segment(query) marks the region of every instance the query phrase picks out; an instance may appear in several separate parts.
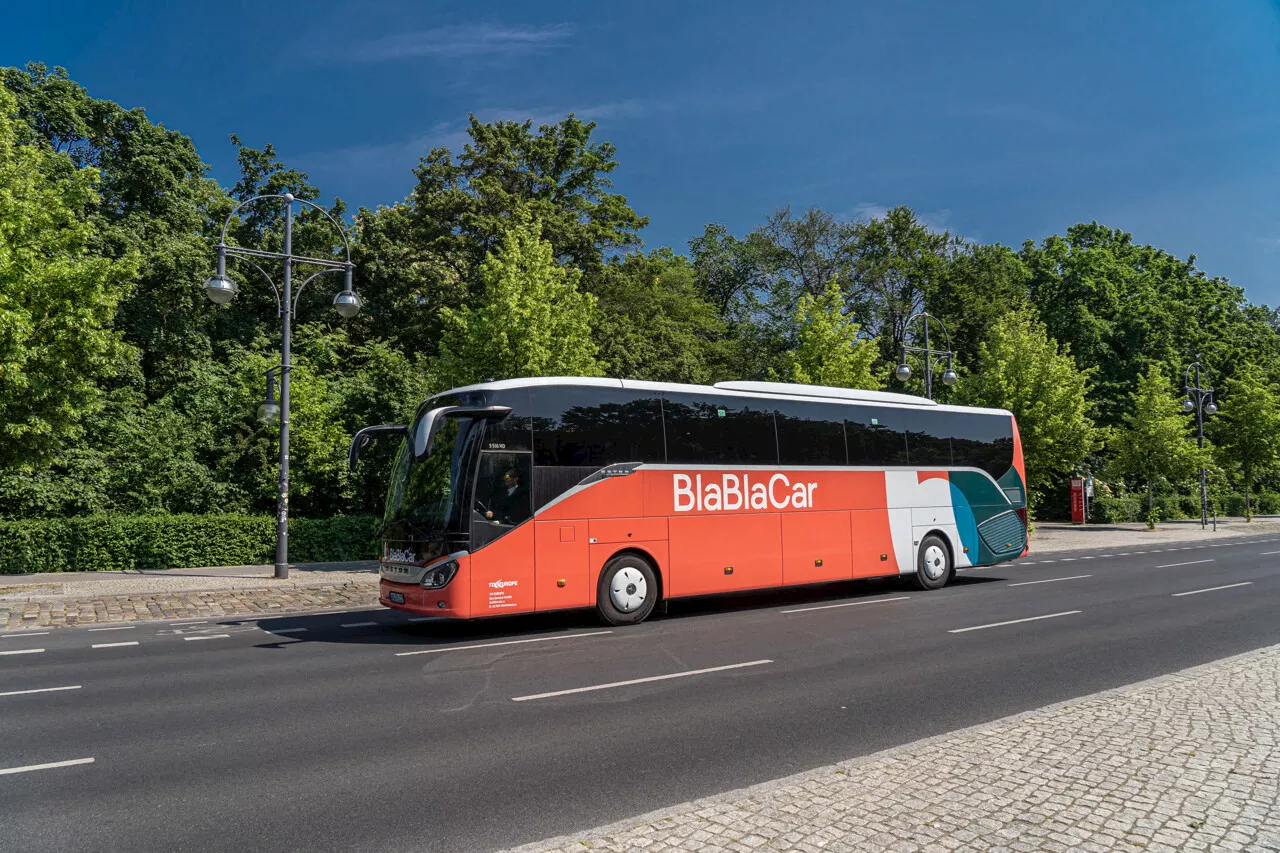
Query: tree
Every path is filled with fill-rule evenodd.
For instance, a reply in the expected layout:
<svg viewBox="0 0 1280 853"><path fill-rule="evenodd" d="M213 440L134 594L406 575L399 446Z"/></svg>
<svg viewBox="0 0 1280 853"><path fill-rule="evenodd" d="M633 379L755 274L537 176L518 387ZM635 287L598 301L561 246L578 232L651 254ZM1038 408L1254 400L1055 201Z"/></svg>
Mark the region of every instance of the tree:
<svg viewBox="0 0 1280 853"><path fill-rule="evenodd" d="M988 339L991 330L1006 314L1028 304L1029 273L1024 262L1013 250L999 244L989 245L964 243L957 246L957 252L946 266L929 301L928 309L944 321L950 334L953 348L958 353L975 355L982 342Z"/></svg>
<svg viewBox="0 0 1280 853"><path fill-rule="evenodd" d="M585 289L597 296L594 339L599 343L599 361L610 376L669 382L710 383L733 375L731 364L736 347L726 324L713 306L702 297L694 283L694 270L686 258L675 256L668 248L646 254L634 253L611 261L584 279Z"/></svg>
<svg viewBox="0 0 1280 853"><path fill-rule="evenodd" d="M1239 472L1244 488L1246 518L1252 521L1251 489L1259 475L1275 470L1280 460L1280 398L1269 384L1260 378L1261 371L1247 364L1224 388L1222 410L1210 424L1220 460Z"/></svg>
<svg viewBox="0 0 1280 853"><path fill-rule="evenodd" d="M1141 484L1147 492L1149 513L1154 524L1154 493L1157 487L1189 478L1197 470L1204 459L1191 438L1188 422L1182 414L1180 401L1175 395L1160 364L1152 363L1139 378L1137 388L1131 398L1131 412L1125 416L1123 428L1116 432L1108 446L1112 456L1111 467L1114 472L1134 483Z"/></svg>
<svg viewBox="0 0 1280 853"><path fill-rule="evenodd" d="M434 370L438 384L448 388L485 380L526 376L573 375L594 376L602 373L591 334L597 299L579 289L580 271L557 264L551 244L541 238L542 226L526 212L520 212L499 246L481 265L479 276L484 295L477 307L443 308L441 352Z"/></svg>
<svg viewBox="0 0 1280 853"><path fill-rule="evenodd" d="M989 339L980 345L976 371L957 388L957 395L963 404L1007 409L1016 416L1024 453L1029 501L1034 507L1055 484L1075 469L1079 462L1098 447L1101 436L1092 419L1088 396L1090 371L1079 369L1066 346L1061 346L1049 336L1046 327L1029 305L1004 315L991 329Z"/></svg>
<svg viewBox="0 0 1280 853"><path fill-rule="evenodd" d="M99 404L101 380L113 374L131 351L110 328L118 304L136 270L136 259L131 253L117 261L95 255L91 248L97 235L91 225L77 218L76 213L96 203L96 177L91 170L70 168L64 154L19 142L17 124L9 117L15 110L14 97L0 88L0 436L0 469L30 471L76 438L84 420Z"/></svg>
<svg viewBox="0 0 1280 853"><path fill-rule="evenodd" d="M788 351L783 361L784 374L793 382L851 388L874 389L881 387L874 370L878 352L875 342L858 339L859 326L844 311L844 293L833 279L820 297L803 294L795 310L796 346Z"/></svg>

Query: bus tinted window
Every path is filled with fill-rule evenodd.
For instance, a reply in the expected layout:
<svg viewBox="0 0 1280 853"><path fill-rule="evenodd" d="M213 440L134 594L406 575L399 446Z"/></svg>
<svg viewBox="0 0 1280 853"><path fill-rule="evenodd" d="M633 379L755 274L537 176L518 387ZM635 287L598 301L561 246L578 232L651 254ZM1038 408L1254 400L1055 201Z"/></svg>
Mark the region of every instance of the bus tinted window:
<svg viewBox="0 0 1280 853"><path fill-rule="evenodd" d="M496 420L488 420L483 447L492 450L527 451L532 449L532 437L529 413L529 391L526 387L489 393L486 405L498 405L510 407L513 411L504 418Z"/></svg>
<svg viewBox="0 0 1280 853"><path fill-rule="evenodd" d="M671 463L712 464L777 464L778 454L773 415L769 402L728 398L718 398L679 394L664 394L663 407L666 435L667 461Z"/></svg>
<svg viewBox="0 0 1280 853"><path fill-rule="evenodd" d="M905 409L873 406L846 406L845 426L848 451L848 464L858 466L904 466L908 464L906 437Z"/></svg>
<svg viewBox="0 0 1280 853"><path fill-rule="evenodd" d="M961 412L950 412L946 415L951 426L952 438L953 464L958 467L974 467L985 471L997 479L1009 471L1013 461L1013 442L1012 419L1007 415Z"/></svg>
<svg viewBox="0 0 1280 853"><path fill-rule="evenodd" d="M843 416L845 408L817 402L783 401L777 404L775 414L780 460L782 465L845 465L847 461Z"/></svg>
<svg viewBox="0 0 1280 853"><path fill-rule="evenodd" d="M950 413L933 409L912 409L907 412L909 464L914 467L925 467L929 466L950 467L952 463Z"/></svg>
<svg viewBox="0 0 1280 853"><path fill-rule="evenodd" d="M661 405L655 397L639 397L636 392L595 387L547 386L532 388L530 394L535 466L601 466L617 462L664 462Z"/></svg>

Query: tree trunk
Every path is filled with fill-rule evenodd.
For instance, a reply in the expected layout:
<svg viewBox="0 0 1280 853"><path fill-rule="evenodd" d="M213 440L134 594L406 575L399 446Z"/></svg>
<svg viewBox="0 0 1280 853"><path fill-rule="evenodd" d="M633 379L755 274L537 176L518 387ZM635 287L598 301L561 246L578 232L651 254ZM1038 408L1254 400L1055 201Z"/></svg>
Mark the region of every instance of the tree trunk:
<svg viewBox="0 0 1280 853"><path fill-rule="evenodd" d="M1250 494L1250 483L1248 478L1246 476L1245 487L1245 516L1247 522L1251 522L1252 518Z"/></svg>

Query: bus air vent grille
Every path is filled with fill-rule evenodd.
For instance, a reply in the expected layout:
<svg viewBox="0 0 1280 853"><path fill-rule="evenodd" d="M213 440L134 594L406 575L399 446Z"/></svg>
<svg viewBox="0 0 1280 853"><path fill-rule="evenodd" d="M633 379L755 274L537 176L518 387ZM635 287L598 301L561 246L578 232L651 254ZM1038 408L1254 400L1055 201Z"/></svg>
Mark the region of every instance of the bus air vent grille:
<svg viewBox="0 0 1280 853"><path fill-rule="evenodd" d="M1020 553L1025 545L1026 530L1019 517L1012 510L993 517L978 525L978 531L984 545L996 556L1004 556Z"/></svg>

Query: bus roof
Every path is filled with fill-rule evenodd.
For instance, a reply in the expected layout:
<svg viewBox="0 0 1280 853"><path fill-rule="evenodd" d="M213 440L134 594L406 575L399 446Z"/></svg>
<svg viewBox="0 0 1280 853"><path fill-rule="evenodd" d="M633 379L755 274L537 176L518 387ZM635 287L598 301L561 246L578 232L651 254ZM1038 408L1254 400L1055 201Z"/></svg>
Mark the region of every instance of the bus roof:
<svg viewBox="0 0 1280 853"><path fill-rule="evenodd" d="M1007 410L945 405L920 396L890 392L777 382L732 381L706 385L659 382L592 377L529 377L491 381L457 388L435 396L471 391L504 390L544 386L574 386L674 392L713 395L726 395L764 399L781 399L851 403L869 403L908 407L933 407L941 410L979 412L994 414L1011 415Z"/></svg>

